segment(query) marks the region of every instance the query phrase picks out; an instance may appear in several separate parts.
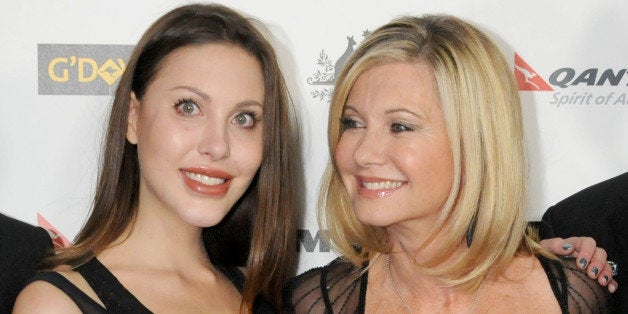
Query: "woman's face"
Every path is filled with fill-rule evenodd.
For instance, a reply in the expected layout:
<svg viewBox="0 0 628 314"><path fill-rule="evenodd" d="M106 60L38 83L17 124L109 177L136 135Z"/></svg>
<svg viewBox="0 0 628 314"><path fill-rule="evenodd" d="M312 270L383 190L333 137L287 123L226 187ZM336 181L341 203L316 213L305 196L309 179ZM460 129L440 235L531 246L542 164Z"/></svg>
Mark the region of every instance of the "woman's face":
<svg viewBox="0 0 628 314"><path fill-rule="evenodd" d="M212 226L220 222L249 186L261 163L263 148L264 82L261 65L254 57L239 47L226 44L207 44L199 46L190 46L177 49L166 58L142 99L138 99L132 94L127 132L127 139L137 145L140 168L140 189L139 200L140 212L144 210L157 213L163 217L177 217L188 224L200 227Z"/></svg>
<svg viewBox="0 0 628 314"><path fill-rule="evenodd" d="M377 66L367 70L359 76L351 90L342 115L343 130L334 157L341 177L351 199L358 220L364 224L383 227L405 222L433 223L449 195L453 181L453 159L433 72L428 66L423 64L395 62Z"/></svg>

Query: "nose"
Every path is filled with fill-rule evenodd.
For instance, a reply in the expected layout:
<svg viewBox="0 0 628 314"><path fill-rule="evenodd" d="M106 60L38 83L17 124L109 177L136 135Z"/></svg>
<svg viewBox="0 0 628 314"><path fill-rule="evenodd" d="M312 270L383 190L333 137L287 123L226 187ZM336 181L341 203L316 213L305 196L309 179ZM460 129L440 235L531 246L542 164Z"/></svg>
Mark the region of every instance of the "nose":
<svg viewBox="0 0 628 314"><path fill-rule="evenodd" d="M203 128L198 145L198 150L200 154L210 156L212 160L216 161L228 158L230 153L230 144L228 131L226 130L226 126L215 123L209 123Z"/></svg>
<svg viewBox="0 0 628 314"><path fill-rule="evenodd" d="M353 159L359 166L366 167L372 165L382 165L386 160L386 156L387 144L381 133L373 130L368 130L363 133L356 143L355 149L353 153Z"/></svg>

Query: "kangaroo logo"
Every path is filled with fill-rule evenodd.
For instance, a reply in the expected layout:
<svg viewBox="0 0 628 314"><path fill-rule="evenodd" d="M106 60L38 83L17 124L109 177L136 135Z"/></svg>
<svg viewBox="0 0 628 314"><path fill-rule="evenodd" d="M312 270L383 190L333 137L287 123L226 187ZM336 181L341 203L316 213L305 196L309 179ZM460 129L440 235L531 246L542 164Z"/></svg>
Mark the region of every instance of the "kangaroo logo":
<svg viewBox="0 0 628 314"><path fill-rule="evenodd" d="M353 36L346 36L347 42L346 48L340 57L334 62L325 51L323 48L320 52L316 63L318 68L313 75L307 78L307 84L315 86L321 86L311 91L311 96L314 98L330 100L335 82L346 62L354 50L357 43ZM371 31L365 30L362 34L363 38L369 35Z"/></svg>
<svg viewBox="0 0 628 314"><path fill-rule="evenodd" d="M535 71L515 52L514 59L515 59L514 66L514 72L518 85L520 91L553 91L553 88Z"/></svg>
<svg viewBox="0 0 628 314"><path fill-rule="evenodd" d="M72 246L72 242L67 239L63 234L39 213L37 213L37 217L38 225L47 231L51 238L55 249L62 248L66 248Z"/></svg>

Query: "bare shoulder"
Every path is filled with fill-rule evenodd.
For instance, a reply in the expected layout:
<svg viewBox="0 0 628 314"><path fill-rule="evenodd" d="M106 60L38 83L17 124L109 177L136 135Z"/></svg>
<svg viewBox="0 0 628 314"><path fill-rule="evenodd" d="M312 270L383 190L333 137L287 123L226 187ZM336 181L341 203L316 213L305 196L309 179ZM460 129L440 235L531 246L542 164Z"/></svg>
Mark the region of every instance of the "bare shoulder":
<svg viewBox="0 0 628 314"><path fill-rule="evenodd" d="M511 304L519 304L528 309L535 308L544 313L555 312L584 313L601 313L608 312L610 304L608 291L587 275L585 271L577 267L574 259L562 259L558 260L532 255L533 256L516 257L513 261L510 268L506 271L507 279L502 281L501 291L513 291Z"/></svg>
<svg viewBox="0 0 628 314"><path fill-rule="evenodd" d="M478 309L486 310L489 312L493 309L500 309L500 312L513 311L513 309L525 309L529 313L561 313L561 307L552 290L552 286L539 260L533 255L527 256L516 256L502 273L496 273L491 275L484 283L479 298Z"/></svg>
<svg viewBox="0 0 628 314"><path fill-rule="evenodd" d="M66 294L50 283L43 281L34 281L25 287L19 294L14 307L14 313L81 313L79 309L71 299Z"/></svg>

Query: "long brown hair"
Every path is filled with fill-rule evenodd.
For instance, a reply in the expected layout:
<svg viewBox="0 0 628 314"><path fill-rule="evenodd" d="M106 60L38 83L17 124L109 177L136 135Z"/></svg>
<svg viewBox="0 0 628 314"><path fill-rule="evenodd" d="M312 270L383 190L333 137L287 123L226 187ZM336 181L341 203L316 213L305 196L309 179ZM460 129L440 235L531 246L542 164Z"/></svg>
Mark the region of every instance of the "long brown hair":
<svg viewBox="0 0 628 314"><path fill-rule="evenodd" d="M135 48L117 88L109 119L93 207L89 217L76 239L73 247L61 250L54 256L46 260L46 268L64 264L78 266L105 249L131 227L137 212L139 184L139 168L136 146L125 140L131 91L140 99L154 79L164 59L178 48L209 43L227 43L239 46L256 58L262 66L265 86L264 123L264 154L260 168L249 188L220 225L204 229L203 238L212 263L223 266L246 266L246 279L243 291L243 304L250 309L256 296L261 294L279 310L283 283L289 274L295 253L294 244L295 199L294 174L295 134L292 128L291 107L285 83L272 47L250 20L225 6L193 4L176 8L158 19L144 34Z"/></svg>

